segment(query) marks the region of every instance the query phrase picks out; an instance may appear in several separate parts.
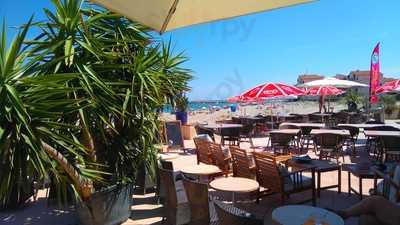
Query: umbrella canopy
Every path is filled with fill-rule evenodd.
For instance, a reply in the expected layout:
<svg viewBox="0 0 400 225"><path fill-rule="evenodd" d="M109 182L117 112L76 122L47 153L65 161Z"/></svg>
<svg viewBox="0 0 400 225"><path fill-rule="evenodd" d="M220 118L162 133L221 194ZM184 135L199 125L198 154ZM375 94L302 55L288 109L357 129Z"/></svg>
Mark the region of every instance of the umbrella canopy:
<svg viewBox="0 0 400 225"><path fill-rule="evenodd" d="M396 80L388 82L387 82L376 90L376 92L377 94L393 92L400 92L400 80Z"/></svg>
<svg viewBox="0 0 400 225"><path fill-rule="evenodd" d="M368 87L368 85L352 81L347 80L343 80L334 78L325 78L323 79L317 80L305 83L301 86L308 87L321 87L325 86L341 88L360 87Z"/></svg>
<svg viewBox="0 0 400 225"><path fill-rule="evenodd" d="M318 87L304 88L304 95L311 96L322 96L320 95L327 96L334 96L339 95L345 93L344 91L335 87L332 87L325 86L321 87Z"/></svg>
<svg viewBox="0 0 400 225"><path fill-rule="evenodd" d="M162 33L166 31L182 27L223 19L274 9L309 2L316 0L90 0L122 15Z"/></svg>
<svg viewBox="0 0 400 225"><path fill-rule="evenodd" d="M229 100L227 101L234 101L238 102L243 101L243 102L248 101L261 101L269 99L278 98L291 98L299 96L304 94L303 90L300 89L296 87L284 84L278 83L267 83L255 87L243 93L242 95L227 99Z"/></svg>

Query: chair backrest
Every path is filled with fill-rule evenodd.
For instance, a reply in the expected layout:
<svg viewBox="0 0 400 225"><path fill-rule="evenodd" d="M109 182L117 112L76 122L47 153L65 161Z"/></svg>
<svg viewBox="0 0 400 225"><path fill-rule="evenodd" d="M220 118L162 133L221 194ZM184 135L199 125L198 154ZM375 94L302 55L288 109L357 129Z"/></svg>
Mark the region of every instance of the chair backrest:
<svg viewBox="0 0 400 225"><path fill-rule="evenodd" d="M319 123L323 121L322 119L323 118L314 114L309 114L308 117L310 122L317 122Z"/></svg>
<svg viewBox="0 0 400 225"><path fill-rule="evenodd" d="M253 179L255 174L250 170L250 166L251 166L250 160L247 155L246 150L240 149L239 147L235 146L230 146L229 148L231 155L232 159L233 175L235 177L242 177L246 178Z"/></svg>
<svg viewBox="0 0 400 225"><path fill-rule="evenodd" d="M254 123L250 123L248 124L244 124L242 128L240 130L240 134L243 135L251 136L254 131L254 130L256 126L256 124Z"/></svg>
<svg viewBox="0 0 400 225"><path fill-rule="evenodd" d="M314 136L314 141L317 146L324 147L328 147L326 148L332 147L334 148L338 146L340 143L343 137L339 135L335 134L325 133L321 134L318 134Z"/></svg>
<svg viewBox="0 0 400 225"><path fill-rule="evenodd" d="M372 120L368 121L367 120L366 124L385 124L383 122Z"/></svg>
<svg viewBox="0 0 400 225"><path fill-rule="evenodd" d="M161 168L167 170L169 170L173 171L174 170L172 161L162 160L160 160Z"/></svg>
<svg viewBox="0 0 400 225"><path fill-rule="evenodd" d="M272 154L266 153L262 153L254 152L253 154L255 163L256 165L256 174L257 180L262 187L267 188L272 192L281 192L283 187L282 180L278 167L275 156Z"/></svg>
<svg viewBox="0 0 400 225"><path fill-rule="evenodd" d="M201 163L209 164L213 164L211 157L210 142L209 141L202 138L195 138L193 139L196 147L196 151L197 159L198 163L203 162Z"/></svg>
<svg viewBox="0 0 400 225"><path fill-rule="evenodd" d="M263 225L264 221L260 219L258 219L253 215L252 214L228 204L223 203L217 200L214 200L214 205L218 216L218 220L220 225Z"/></svg>
<svg viewBox="0 0 400 225"><path fill-rule="evenodd" d="M217 166L223 171L226 176L229 170L229 165L227 161L225 159L226 157L222 149L222 147L220 144L214 143L210 143L210 146L212 157L216 166Z"/></svg>
<svg viewBox="0 0 400 225"><path fill-rule="evenodd" d="M199 125L197 125L199 124L195 125L195 128L197 135L208 135L214 142L215 140L214 135L212 131L208 129L203 128Z"/></svg>
<svg viewBox="0 0 400 225"><path fill-rule="evenodd" d="M400 144L400 137L390 136L382 136L381 139L382 143L385 153L386 157L385 161L389 161L400 162L400 147L399 142Z"/></svg>
<svg viewBox="0 0 400 225"><path fill-rule="evenodd" d="M174 177L173 171L160 168L158 168L158 170L160 178L160 185L164 187L165 193L165 199L166 207L175 208L177 207L177 195L175 186Z"/></svg>
<svg viewBox="0 0 400 225"><path fill-rule="evenodd" d="M241 128L239 127L235 128L225 129L221 129L220 131L220 135L223 136L235 137L239 137L240 136Z"/></svg>
<svg viewBox="0 0 400 225"><path fill-rule="evenodd" d="M354 126L341 126L339 127L345 130L348 130L349 132L351 137L357 137L359 134L359 128Z"/></svg>
<svg viewBox="0 0 400 225"><path fill-rule="evenodd" d="M293 136L289 134L279 133L270 133L271 144L272 146L276 145L283 146L288 146L290 142L293 138Z"/></svg>
<svg viewBox="0 0 400 225"><path fill-rule="evenodd" d="M191 215L191 220L190 225L198 225L209 224L210 222L209 203L208 186L207 184L194 181L188 179L184 176L183 183L186 193L190 207Z"/></svg>

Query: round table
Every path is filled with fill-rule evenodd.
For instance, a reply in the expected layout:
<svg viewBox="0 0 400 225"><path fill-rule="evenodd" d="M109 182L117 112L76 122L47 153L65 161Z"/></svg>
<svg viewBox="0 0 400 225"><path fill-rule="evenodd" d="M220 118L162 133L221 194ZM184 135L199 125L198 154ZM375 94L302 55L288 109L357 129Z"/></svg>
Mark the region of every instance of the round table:
<svg viewBox="0 0 400 225"><path fill-rule="evenodd" d="M181 169L181 172L187 174L191 175L204 176L208 176L217 174L222 172L217 166L204 164L197 164L199 165L194 165L185 167Z"/></svg>
<svg viewBox="0 0 400 225"><path fill-rule="evenodd" d="M315 220L321 220L318 222L324 222L321 224L336 225L344 225L344 220L339 216L334 213L324 209L305 205L289 205L283 206L275 209L272 213L272 219L276 222L282 225L296 225L303 224L306 222L311 222L309 221L312 217Z"/></svg>
<svg viewBox="0 0 400 225"><path fill-rule="evenodd" d="M235 193L248 193L253 192L259 190L259 183L256 181L251 179L238 177L225 177L223 178L219 178L214 180L209 184L211 188L215 189L216 190L228 192L232 192L232 202L235 203Z"/></svg>
<svg viewBox="0 0 400 225"><path fill-rule="evenodd" d="M165 160L166 161L175 159L180 157L180 155L176 153L159 153L158 156L161 160Z"/></svg>

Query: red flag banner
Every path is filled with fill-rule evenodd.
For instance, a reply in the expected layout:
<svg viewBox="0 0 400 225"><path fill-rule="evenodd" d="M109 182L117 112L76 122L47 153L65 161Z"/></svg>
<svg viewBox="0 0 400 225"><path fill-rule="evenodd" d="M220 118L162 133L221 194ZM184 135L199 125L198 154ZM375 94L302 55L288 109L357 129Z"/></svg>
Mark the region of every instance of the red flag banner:
<svg viewBox="0 0 400 225"><path fill-rule="evenodd" d="M380 84L380 64L379 53L380 43L378 43L374 49L371 58L370 78L370 102L372 105L378 103L378 98L376 94L376 90L377 90Z"/></svg>

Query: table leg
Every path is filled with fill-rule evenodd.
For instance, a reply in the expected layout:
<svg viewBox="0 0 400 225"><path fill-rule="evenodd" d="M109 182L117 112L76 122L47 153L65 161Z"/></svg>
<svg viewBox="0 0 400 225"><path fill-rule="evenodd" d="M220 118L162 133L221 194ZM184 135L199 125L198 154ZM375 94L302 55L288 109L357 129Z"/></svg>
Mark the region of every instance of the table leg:
<svg viewBox="0 0 400 225"><path fill-rule="evenodd" d="M348 194L350 197L351 193L351 174L352 173L348 172Z"/></svg>
<svg viewBox="0 0 400 225"><path fill-rule="evenodd" d="M341 168L339 168L338 171L338 192L340 195L341 191Z"/></svg>
<svg viewBox="0 0 400 225"><path fill-rule="evenodd" d="M319 172L317 172L317 196L320 197L321 185L321 173Z"/></svg>
<svg viewBox="0 0 400 225"><path fill-rule="evenodd" d="M312 182L313 186L312 191L312 205L315 206L316 206L316 195L315 180L315 169L313 169L312 172Z"/></svg>
<svg viewBox="0 0 400 225"><path fill-rule="evenodd" d="M362 179L363 178L359 177L359 188L360 200L364 199L363 198L363 195L362 188L363 190L362 185Z"/></svg>

